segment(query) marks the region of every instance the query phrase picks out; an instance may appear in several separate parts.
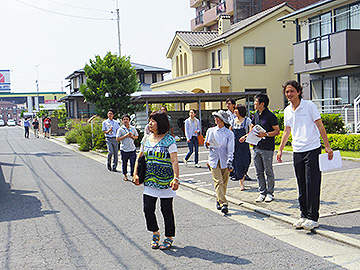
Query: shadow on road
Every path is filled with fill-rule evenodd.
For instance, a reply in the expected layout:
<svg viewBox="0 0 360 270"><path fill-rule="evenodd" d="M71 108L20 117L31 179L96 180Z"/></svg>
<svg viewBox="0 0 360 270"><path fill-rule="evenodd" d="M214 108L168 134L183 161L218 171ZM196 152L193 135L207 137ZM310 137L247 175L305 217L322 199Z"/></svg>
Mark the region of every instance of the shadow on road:
<svg viewBox="0 0 360 270"><path fill-rule="evenodd" d="M34 196L28 195L33 193L37 193L37 191L19 190L11 189L10 184L5 181L5 177L3 173L2 166L17 166L16 164L0 163L0 222L17 220L21 220L31 218L42 217L45 215L57 213L59 211L42 211L41 209L42 205L39 199Z"/></svg>
<svg viewBox="0 0 360 270"><path fill-rule="evenodd" d="M197 258L204 260L206 260L216 264L222 264L226 263L236 265L244 265L251 264L252 262L246 259L213 251L207 250L208 249L203 249L193 246L186 246L182 248L179 248L173 245L172 249L164 251L165 252L169 255L176 257L180 257Z"/></svg>

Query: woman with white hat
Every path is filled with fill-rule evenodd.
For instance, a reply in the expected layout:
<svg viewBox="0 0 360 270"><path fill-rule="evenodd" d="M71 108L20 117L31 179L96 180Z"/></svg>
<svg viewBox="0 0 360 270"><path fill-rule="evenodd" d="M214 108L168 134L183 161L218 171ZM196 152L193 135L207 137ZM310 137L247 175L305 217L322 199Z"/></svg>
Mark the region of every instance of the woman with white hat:
<svg viewBox="0 0 360 270"><path fill-rule="evenodd" d="M217 126L208 129L206 134L205 147L210 148L209 155L209 166L213 177L217 200L216 208L223 213L228 214L228 202L225 196L230 173L233 169L232 164L234 152L234 134L229 128L230 124L229 123L228 115L224 110L220 110L212 113L215 118L215 122Z"/></svg>

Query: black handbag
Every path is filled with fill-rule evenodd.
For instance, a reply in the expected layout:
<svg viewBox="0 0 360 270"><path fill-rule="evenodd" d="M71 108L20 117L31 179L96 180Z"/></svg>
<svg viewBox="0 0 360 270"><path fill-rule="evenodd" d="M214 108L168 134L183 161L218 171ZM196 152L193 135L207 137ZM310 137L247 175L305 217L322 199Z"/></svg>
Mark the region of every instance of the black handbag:
<svg viewBox="0 0 360 270"><path fill-rule="evenodd" d="M137 172L138 170L139 184L140 184L144 183L146 170L146 164L145 155L142 155L138 160L138 165L137 170L138 168Z"/></svg>

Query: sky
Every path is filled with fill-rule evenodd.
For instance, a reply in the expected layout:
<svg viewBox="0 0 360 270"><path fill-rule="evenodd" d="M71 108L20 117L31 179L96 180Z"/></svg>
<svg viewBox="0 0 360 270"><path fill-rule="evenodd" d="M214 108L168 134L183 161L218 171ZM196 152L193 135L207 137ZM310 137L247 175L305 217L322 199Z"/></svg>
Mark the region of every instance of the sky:
<svg viewBox="0 0 360 270"><path fill-rule="evenodd" d="M70 91L65 87L69 82L64 78L82 67L97 55L104 57L107 52L118 53L118 35L116 17L116 0L1 0L0 17L1 33L0 42L0 70L10 70L11 92L36 92L37 88L36 83L37 78L40 92L58 91ZM120 27L121 55L130 56L132 62L171 69L171 60L166 58L166 53L175 35L175 31L184 30L190 30L190 22L195 16L195 10L190 7L190 0L117 0L120 13Z"/></svg>

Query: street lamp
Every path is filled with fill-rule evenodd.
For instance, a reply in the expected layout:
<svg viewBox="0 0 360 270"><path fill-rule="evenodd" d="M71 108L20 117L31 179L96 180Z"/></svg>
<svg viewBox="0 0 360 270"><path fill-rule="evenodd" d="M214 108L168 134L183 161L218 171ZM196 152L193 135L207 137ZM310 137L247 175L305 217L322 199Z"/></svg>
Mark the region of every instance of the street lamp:
<svg viewBox="0 0 360 270"><path fill-rule="evenodd" d="M40 112L39 103L39 87L38 80L39 82L38 77L38 66L40 65L35 65L36 69L36 73L37 79L36 78L37 93L37 109L38 113Z"/></svg>

